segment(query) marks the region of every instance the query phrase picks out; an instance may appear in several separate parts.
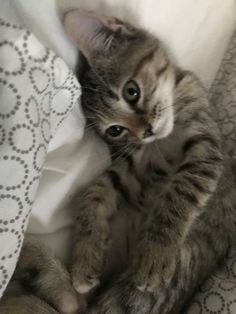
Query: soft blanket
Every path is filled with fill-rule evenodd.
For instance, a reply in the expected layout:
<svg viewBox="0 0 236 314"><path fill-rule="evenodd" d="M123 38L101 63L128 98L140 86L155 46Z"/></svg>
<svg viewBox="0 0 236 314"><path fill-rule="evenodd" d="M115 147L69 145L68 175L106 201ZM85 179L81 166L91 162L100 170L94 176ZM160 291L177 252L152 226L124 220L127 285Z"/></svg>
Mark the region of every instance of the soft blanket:
<svg viewBox="0 0 236 314"><path fill-rule="evenodd" d="M76 104L78 119L82 120L80 127L82 131L84 122L78 104L78 99L80 95L80 87L71 70L65 65L64 61L55 55L55 53L46 48L37 40L33 34L18 24L12 16L1 15L0 22L0 124L0 296L1 296L13 272L22 243L35 196L46 155L49 149L49 143L65 120L72 109Z"/></svg>
<svg viewBox="0 0 236 314"><path fill-rule="evenodd" d="M84 131L85 122L79 104L80 87L74 75L67 65L75 67L76 51L69 45L64 45L68 40L65 35L56 13L54 1L41 0L41 14L30 10L36 6L35 1L2 1L0 15L0 297L4 291L13 273L29 218L31 218L27 231L35 233L53 233L71 224L71 219L67 214L67 204L74 191L90 182L109 162L105 147L94 135ZM154 1L149 0L145 2L130 1L130 6L139 11L140 24L146 26L152 21L151 29L161 35L164 40L170 38L168 45L173 46L179 63L197 72L208 87L210 85L220 59L232 29L230 7L234 1L228 0L215 17L214 24L210 18L205 25L206 30L205 36L199 37L204 25L194 23L187 36L187 30L180 41L175 36L169 37L173 30L165 28L165 14L170 14L170 0L160 1L158 5L164 10L163 18L154 22L154 14L149 21ZM226 148L231 154L235 154L235 130L236 101L235 90L236 52L235 35L216 80L211 89L211 97L215 112L225 139ZM210 279L195 298L189 313L235 313L236 262L233 251L224 269ZM185 8L182 14L174 14L174 21L181 21L184 13L189 23L191 18L186 15L186 4L190 9L194 2L196 12L201 16L195 1L178 0ZM202 24L215 7L212 2L204 0L199 6L204 8L204 18L200 18ZM220 11L230 20L225 34L222 30L222 25L216 23L220 18ZM90 7L101 9L114 14L111 4L103 8L99 6L99 1L90 2ZM184 45L178 50L183 37L190 46L195 43L194 54L187 54L192 50ZM60 6L65 10L68 1L58 0ZM34 31L45 44L41 44L29 29ZM49 23L44 14L47 10L53 23ZM50 50L46 46L53 48L67 63ZM55 33L62 40L52 42ZM210 57L213 51L217 51L213 63ZM214 32L217 24L218 43ZM208 46L204 54L203 47L207 41ZM44 26L39 27L39 20L43 20ZM74 8L76 2L69 1ZM210 64L209 72L205 64ZM47 25L53 25L47 31ZM63 232L62 238L67 239ZM215 38L212 43L209 38ZM121 17L121 10L117 13Z"/></svg>

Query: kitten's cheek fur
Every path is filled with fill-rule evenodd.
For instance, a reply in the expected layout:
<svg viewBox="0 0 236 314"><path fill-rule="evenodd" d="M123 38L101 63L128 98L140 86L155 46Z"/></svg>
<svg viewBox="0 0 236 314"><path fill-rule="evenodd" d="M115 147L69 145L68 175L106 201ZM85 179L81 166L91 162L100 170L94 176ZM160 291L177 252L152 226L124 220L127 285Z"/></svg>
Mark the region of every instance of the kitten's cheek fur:
<svg viewBox="0 0 236 314"><path fill-rule="evenodd" d="M167 137L172 131L174 126L174 119L173 112L169 112L164 118L157 123L155 128L154 131L156 135L156 138L159 139Z"/></svg>

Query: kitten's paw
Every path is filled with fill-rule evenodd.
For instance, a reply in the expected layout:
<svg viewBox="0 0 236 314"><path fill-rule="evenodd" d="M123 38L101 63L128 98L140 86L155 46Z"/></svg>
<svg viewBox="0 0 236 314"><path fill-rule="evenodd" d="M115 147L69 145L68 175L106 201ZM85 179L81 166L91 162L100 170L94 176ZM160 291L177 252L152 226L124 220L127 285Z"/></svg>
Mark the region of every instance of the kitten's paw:
<svg viewBox="0 0 236 314"><path fill-rule="evenodd" d="M161 285L167 282L171 279L174 273L175 268L176 256L176 248L172 246L164 246L152 241L148 239L143 239L138 249L138 255L134 259L134 265L133 263L134 272L133 279L134 283L139 290L143 292L153 292L157 290Z"/></svg>
<svg viewBox="0 0 236 314"><path fill-rule="evenodd" d="M40 299L44 300L55 308L59 312L65 314L69 314L73 313L77 311L84 306L84 300L81 298L79 298L71 283L70 275L65 268L60 262L60 261L55 258L53 259L47 259L40 264L40 263L36 265L37 269L37 272L32 274L31 276L28 274L22 278L24 284L28 287L29 291L32 290L35 292Z"/></svg>
<svg viewBox="0 0 236 314"><path fill-rule="evenodd" d="M61 297L58 303L58 308L59 308L61 313L68 314L77 312L79 310L80 312L84 312L86 308L86 300L81 296L76 296L70 293L66 292L65 293L61 295Z"/></svg>
<svg viewBox="0 0 236 314"><path fill-rule="evenodd" d="M77 242L73 253L74 253L72 265L71 270L71 275L72 281L74 288L81 294L89 293L88 292L99 284L99 278L103 270L104 264L105 263L106 249L104 242L97 238L96 239L91 237L92 238L82 239Z"/></svg>
<svg viewBox="0 0 236 314"><path fill-rule="evenodd" d="M63 295L62 296L60 301L59 299L59 304L58 306L62 313L72 313L78 310L78 304L76 300L70 294L66 293Z"/></svg>
<svg viewBox="0 0 236 314"><path fill-rule="evenodd" d="M88 292L99 284L99 279L95 278L84 277L79 274L72 273L72 277L73 285L76 291L81 294L85 294L88 293Z"/></svg>
<svg viewBox="0 0 236 314"><path fill-rule="evenodd" d="M112 285L103 291L103 292L92 306L92 308L89 308L87 313L92 314L128 314L146 314L152 312L153 304L153 296L149 293L144 293L137 289L134 284L130 279L130 274L127 273L122 275L119 279L111 284Z"/></svg>

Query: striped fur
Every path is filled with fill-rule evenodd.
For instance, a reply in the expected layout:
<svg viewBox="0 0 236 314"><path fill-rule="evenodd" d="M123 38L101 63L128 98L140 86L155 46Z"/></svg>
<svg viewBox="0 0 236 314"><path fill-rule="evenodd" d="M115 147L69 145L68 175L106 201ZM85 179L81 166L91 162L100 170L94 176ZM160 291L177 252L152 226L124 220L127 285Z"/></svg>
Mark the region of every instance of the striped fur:
<svg viewBox="0 0 236 314"><path fill-rule="evenodd" d="M221 147L221 139L217 125L212 116L206 91L196 76L190 72L181 70L173 65L160 43L147 33L134 29L134 41L119 38L120 47L110 53L108 60L101 55L96 59L84 52L88 63L82 77L83 95L83 107L89 121L109 146L113 160L111 168L92 185L78 202L78 212L82 207L84 215L88 220L91 215L103 215L95 219L94 231L86 238L87 244L92 237L105 231L103 253L99 260L89 261L86 257L90 249L99 256L102 244L94 243L91 247L74 251L75 257L72 270L79 269L81 274L72 271L72 277L79 292L85 281L80 275L89 275L81 270L90 263L91 270L100 265L95 277L97 282L104 270L104 262L109 250L105 245L112 231L111 220L123 210L138 212L142 223L135 231L137 235L128 250L127 260L119 279L111 281L91 311L93 313L144 313L180 313L195 290L210 274L225 256L235 236L236 207L235 184L229 159L223 154ZM122 99L121 90L128 78L139 83L142 95L139 102L131 106ZM106 126L113 122L126 126L130 131L118 140L109 138L105 132ZM146 124L151 124L155 137L149 142L143 142L138 130ZM166 114L172 122L166 119L166 125L173 123L164 136L158 136L158 123ZM81 242L80 233L76 232L77 243ZM87 283L87 290L95 285ZM79 229L83 227L79 219ZM175 84L172 83L174 72ZM131 236L127 230L126 237ZM115 265L112 272L116 273ZM114 240L110 246L115 246ZM166 90L170 97L166 97Z"/></svg>
<svg viewBox="0 0 236 314"><path fill-rule="evenodd" d="M235 183L231 166L231 161L221 152L221 141L217 125L211 115L206 93L199 81L192 73L186 71L180 83L176 86L174 107L175 117L175 125L173 130L167 138L137 148L134 152L118 162L115 160L108 172L98 179L96 183L87 190L86 195L91 191L91 197L102 195L103 201L103 210L115 214L122 205L145 213L145 230L138 236L139 240L134 244L133 253L130 259L125 273L120 280L112 282L110 287L104 294L92 313L179 313L195 290L209 275L225 256L235 237L236 208ZM87 215L90 210L94 211L94 206L87 205ZM107 185L102 185L102 191L97 188L106 179ZM106 203L111 201L110 195L113 199L112 206L107 207ZM82 204L89 202L87 198L81 200ZM171 159L171 163L166 162Z"/></svg>

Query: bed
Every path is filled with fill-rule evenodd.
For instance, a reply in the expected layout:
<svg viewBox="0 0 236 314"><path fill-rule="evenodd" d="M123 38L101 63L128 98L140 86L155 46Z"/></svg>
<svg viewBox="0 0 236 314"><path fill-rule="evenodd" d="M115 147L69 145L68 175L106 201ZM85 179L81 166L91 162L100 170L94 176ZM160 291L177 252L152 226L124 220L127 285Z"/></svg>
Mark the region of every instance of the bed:
<svg viewBox="0 0 236 314"><path fill-rule="evenodd" d="M36 234L52 246L58 255L65 261L69 248L72 219L69 213L68 204L74 192L87 185L110 164L110 160L106 147L92 132L85 129L85 120L79 102L81 91L73 72L77 63L78 54L77 50L64 31L61 21L65 12L72 8L82 8L95 10L129 20L134 24L147 28L161 38L179 65L196 72L208 89L215 116L219 123L227 152L236 158L236 0L178 0L174 2L170 0L133 0L128 3L123 0L114 1L110 0L85 1L79 0L43 0L39 2L32 0L17 0L7 1L1 0L0 23L0 296L4 293L15 267L25 232ZM226 263L206 282L193 299L188 313L236 313L236 251L232 250Z"/></svg>

